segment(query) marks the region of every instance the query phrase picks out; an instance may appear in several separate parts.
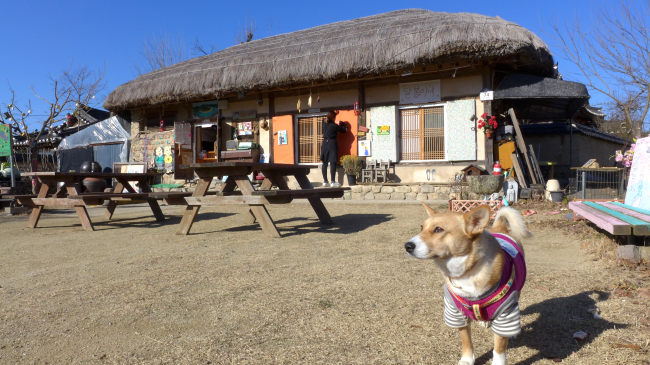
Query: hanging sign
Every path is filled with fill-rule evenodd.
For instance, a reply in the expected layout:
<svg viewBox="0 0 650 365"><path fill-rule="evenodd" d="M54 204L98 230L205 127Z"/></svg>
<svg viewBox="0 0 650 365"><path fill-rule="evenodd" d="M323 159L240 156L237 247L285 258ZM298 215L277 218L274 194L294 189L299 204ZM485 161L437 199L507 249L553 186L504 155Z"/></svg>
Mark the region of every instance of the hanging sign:
<svg viewBox="0 0 650 365"><path fill-rule="evenodd" d="M400 104L412 104L425 103L437 101L441 101L440 80L432 80L428 81L409 83L399 83L400 91Z"/></svg>

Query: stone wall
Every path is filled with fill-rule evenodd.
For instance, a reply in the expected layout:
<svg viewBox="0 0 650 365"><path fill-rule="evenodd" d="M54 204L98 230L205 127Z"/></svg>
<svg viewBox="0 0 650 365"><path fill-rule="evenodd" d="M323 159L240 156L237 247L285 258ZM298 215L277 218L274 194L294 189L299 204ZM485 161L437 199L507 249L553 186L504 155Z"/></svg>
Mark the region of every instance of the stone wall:
<svg viewBox="0 0 650 365"><path fill-rule="evenodd" d="M360 185L352 186L350 191L344 192L343 200L412 200L416 201L437 200L448 200L454 198L461 198L460 194L461 187L445 185L435 185L420 184L416 185L400 185L396 186L376 185ZM483 199L476 194L467 192L467 187L463 187L463 199Z"/></svg>

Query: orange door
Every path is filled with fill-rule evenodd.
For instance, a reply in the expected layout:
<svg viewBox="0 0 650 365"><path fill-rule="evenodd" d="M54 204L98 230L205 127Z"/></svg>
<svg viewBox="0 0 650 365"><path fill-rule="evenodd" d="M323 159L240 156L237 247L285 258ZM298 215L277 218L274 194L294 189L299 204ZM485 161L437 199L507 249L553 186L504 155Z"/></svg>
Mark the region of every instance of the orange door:
<svg viewBox="0 0 650 365"><path fill-rule="evenodd" d="M340 162L340 158L345 155L356 155L358 152L358 148L356 135L358 128L358 116L355 115L353 110L341 110L337 116L335 121L342 121L348 129L346 133L339 134L337 139L338 143L338 148L339 164Z"/></svg>
<svg viewBox="0 0 650 365"><path fill-rule="evenodd" d="M273 149L274 153L273 160L274 163L282 163L295 164L294 151L293 117L290 114L285 116L273 117L272 123L273 141L274 146ZM286 144L280 144L280 131L286 131Z"/></svg>

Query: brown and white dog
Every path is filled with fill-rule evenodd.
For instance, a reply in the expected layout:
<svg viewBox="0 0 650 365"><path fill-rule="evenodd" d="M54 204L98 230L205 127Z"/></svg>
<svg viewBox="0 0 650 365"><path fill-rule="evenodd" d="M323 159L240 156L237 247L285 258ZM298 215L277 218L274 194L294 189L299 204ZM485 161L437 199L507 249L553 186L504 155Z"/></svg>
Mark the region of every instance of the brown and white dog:
<svg viewBox="0 0 650 365"><path fill-rule="evenodd" d="M446 324L459 329L462 345L462 354L458 365L473 365L475 360L470 331L471 320L480 320L486 325L491 326L494 333L493 365L501 365L506 363L506 350L509 337L516 336L521 330L518 296L526 276L523 248L520 242L533 236L526 228L521 216L515 209L508 207L501 208L490 231L485 231L491 215L490 208L486 205L478 207L467 213L436 212L424 204L429 216L422 225L422 231L407 242L405 248L409 255L421 259L432 259L445 275L445 307L444 316Z"/></svg>

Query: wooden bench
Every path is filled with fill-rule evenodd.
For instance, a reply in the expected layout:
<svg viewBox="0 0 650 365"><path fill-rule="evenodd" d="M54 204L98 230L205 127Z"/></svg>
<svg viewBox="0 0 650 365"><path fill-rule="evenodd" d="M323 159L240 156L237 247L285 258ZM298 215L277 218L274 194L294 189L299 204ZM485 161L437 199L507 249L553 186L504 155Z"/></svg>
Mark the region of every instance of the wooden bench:
<svg viewBox="0 0 650 365"><path fill-rule="evenodd" d="M632 242L635 236L646 236L650 235L650 211L643 209L634 207L618 202L608 202L604 201L598 202L586 201L570 202L569 207L574 213L574 220L585 219L613 235L623 235L628 236L628 240Z"/></svg>
<svg viewBox="0 0 650 365"><path fill-rule="evenodd" d="M254 191L249 195L242 195L242 191L224 192L219 192L212 196L196 197L190 196L184 198L188 205L205 206L217 206L223 204L247 204L254 205L277 204L285 204L289 203L294 199L327 198L341 198L346 190L350 190L349 186L339 188L315 189L272 190L260 190Z"/></svg>

